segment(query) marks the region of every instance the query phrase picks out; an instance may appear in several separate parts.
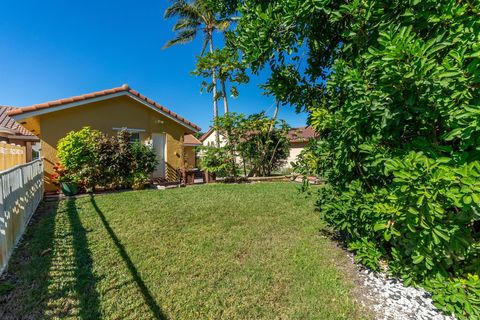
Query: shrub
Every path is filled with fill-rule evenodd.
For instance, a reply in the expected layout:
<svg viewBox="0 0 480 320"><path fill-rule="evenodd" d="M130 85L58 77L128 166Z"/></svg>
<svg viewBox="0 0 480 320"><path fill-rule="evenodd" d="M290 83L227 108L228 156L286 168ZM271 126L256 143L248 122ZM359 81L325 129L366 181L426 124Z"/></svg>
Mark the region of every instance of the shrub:
<svg viewBox="0 0 480 320"><path fill-rule="evenodd" d="M158 163L158 161L154 149L148 146L136 142L132 144L130 149L132 158L131 167L131 184L134 189L142 189L146 183L148 183L150 174L154 171Z"/></svg>
<svg viewBox="0 0 480 320"><path fill-rule="evenodd" d="M90 129L88 126L78 131L71 131L63 138L59 140L57 147L57 156L62 167L64 181L69 181L78 183L82 183L89 186L95 185L98 181L98 172L94 166L96 159L95 147L98 140L102 135L99 131Z"/></svg>
<svg viewBox="0 0 480 320"><path fill-rule="evenodd" d="M58 149L63 181L68 180L79 183L89 190L99 186L106 188L117 188L134 187L139 188L149 180L149 176L154 170L158 163L154 150L150 147L130 142L130 134L124 130L120 131L116 136L110 137L99 132L88 128L84 128L77 132L71 132L59 142Z"/></svg>
<svg viewBox="0 0 480 320"><path fill-rule="evenodd" d="M434 292L433 298L437 307L449 313L454 313L458 319L480 319L480 283L479 276L477 275L468 274L466 278L457 278L447 279L440 277L428 281L426 285L429 290Z"/></svg>
<svg viewBox="0 0 480 320"><path fill-rule="evenodd" d="M200 164L200 168L205 171L215 174L220 177L231 177L237 174L231 170L238 171L237 166L232 166L231 163L235 161L232 157L230 152L226 148L218 147L205 147L201 149L202 153Z"/></svg>
<svg viewBox="0 0 480 320"><path fill-rule="evenodd" d="M300 1L282 0L274 1L242 0L241 17L230 45L242 49L242 60L249 63L255 73L265 66L272 68L267 90L279 100L310 111L310 123L320 134L322 140L314 153L318 161L306 161L304 172L318 172L327 181L329 194L322 192L318 203L323 216L331 224L348 234L357 252L373 264L378 258L378 252L388 262L391 272L401 276L407 283L424 284L439 277L449 279L430 287L437 303L445 310L453 310L461 317L478 314L477 296L469 293L457 298L454 288L468 285L461 280L480 273L480 217L479 213L480 163L480 24L478 3L470 1L430 0L420 1ZM372 250L373 243L378 250Z"/></svg>
<svg viewBox="0 0 480 320"><path fill-rule="evenodd" d="M365 238L350 242L348 245L348 249L355 252L355 261L364 265L370 269L375 271L379 271L380 261L382 254L377 247L375 243Z"/></svg>

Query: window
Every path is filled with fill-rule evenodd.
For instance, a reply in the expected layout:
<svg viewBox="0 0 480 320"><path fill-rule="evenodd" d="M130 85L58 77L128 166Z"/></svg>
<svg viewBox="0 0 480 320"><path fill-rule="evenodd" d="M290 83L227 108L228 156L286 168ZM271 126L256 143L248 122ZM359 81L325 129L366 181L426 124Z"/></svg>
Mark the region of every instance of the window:
<svg viewBox="0 0 480 320"><path fill-rule="evenodd" d="M140 133L147 131L144 129L133 128L123 127L113 127L112 129L116 131L126 130L127 131L130 133L130 141L131 143L138 142L140 143Z"/></svg>
<svg viewBox="0 0 480 320"><path fill-rule="evenodd" d="M138 132L131 132L130 141L131 143L140 142L140 133Z"/></svg>

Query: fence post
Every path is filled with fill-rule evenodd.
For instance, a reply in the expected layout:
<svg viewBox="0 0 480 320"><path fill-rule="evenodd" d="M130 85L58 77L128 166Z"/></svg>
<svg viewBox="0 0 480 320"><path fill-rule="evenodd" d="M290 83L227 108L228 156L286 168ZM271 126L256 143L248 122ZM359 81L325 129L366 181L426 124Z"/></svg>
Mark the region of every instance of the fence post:
<svg viewBox="0 0 480 320"><path fill-rule="evenodd" d="M0 268L4 268L6 264L5 260L6 260L7 253L6 238L6 226L7 228L6 222L4 202L4 188L3 177L4 176L0 175Z"/></svg>
<svg viewBox="0 0 480 320"><path fill-rule="evenodd" d="M0 141L0 171L6 169L6 164L7 156L6 154L7 150L5 146L6 146L6 144L3 140L1 143Z"/></svg>

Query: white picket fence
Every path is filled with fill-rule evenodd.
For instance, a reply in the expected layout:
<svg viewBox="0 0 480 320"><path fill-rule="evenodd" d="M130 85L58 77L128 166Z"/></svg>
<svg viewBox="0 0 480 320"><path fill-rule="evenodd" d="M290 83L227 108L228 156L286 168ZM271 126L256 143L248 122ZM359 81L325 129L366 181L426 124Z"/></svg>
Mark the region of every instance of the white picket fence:
<svg viewBox="0 0 480 320"><path fill-rule="evenodd" d="M0 172L0 274L3 272L14 249L24 232L29 221L43 197L43 163L40 158L31 162L14 167Z"/></svg>

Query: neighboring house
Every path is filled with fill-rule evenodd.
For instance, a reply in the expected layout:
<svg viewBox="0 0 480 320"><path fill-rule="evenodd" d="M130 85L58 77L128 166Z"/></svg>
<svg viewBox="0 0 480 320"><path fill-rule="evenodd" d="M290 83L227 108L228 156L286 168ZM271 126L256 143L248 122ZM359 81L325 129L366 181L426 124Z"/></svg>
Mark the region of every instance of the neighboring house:
<svg viewBox="0 0 480 320"><path fill-rule="evenodd" d="M15 120L21 122L23 126L40 138L45 171L45 186L47 192L57 190L50 179L53 172L53 166L58 160L56 156L56 147L59 140L72 130L76 131L86 126L99 130L109 135L114 135L122 129L128 130L132 135L132 140L151 145L156 151L159 163L151 178L169 181L179 181L178 170L183 167L186 159L192 155L186 155L184 151L191 152L188 148L184 149L184 137L201 130L198 126L132 89L127 84L120 87L21 108L15 108L9 111L8 115Z"/></svg>
<svg viewBox="0 0 480 320"><path fill-rule="evenodd" d="M0 106L0 141L9 144L13 144L24 148L24 153L23 162L30 162L34 158L38 157L38 152L37 143L41 140L19 123L10 117L7 113L15 108L14 107Z"/></svg>
<svg viewBox="0 0 480 320"><path fill-rule="evenodd" d="M215 131L214 132L213 128L208 128L210 129L199 138L199 139L204 146L217 146L217 143ZM225 146L226 142L226 138L222 135L220 133L219 137L220 147L221 147Z"/></svg>
<svg viewBox="0 0 480 320"><path fill-rule="evenodd" d="M185 135L184 140L183 146L184 146L185 161L185 165L186 169L192 169L197 167L197 161L195 148L202 145L202 142L198 140L195 136L194 136L190 134L189 135Z"/></svg>
<svg viewBox="0 0 480 320"><path fill-rule="evenodd" d="M290 129L288 133L288 139L290 143L290 153L287 159L286 167L291 167L291 163L297 161L297 158L303 150L310 140L318 138L318 134L311 127L308 126L295 128Z"/></svg>
<svg viewBox="0 0 480 320"><path fill-rule="evenodd" d="M318 138L318 134L309 126L304 126L306 127L291 128L288 133L288 139L290 143L290 153L285 165L286 169L287 168L291 167L291 163L297 161L298 156L310 140ZM211 127L200 139L204 146L216 146L216 141L215 132ZM226 139L220 134L220 146L224 146Z"/></svg>

